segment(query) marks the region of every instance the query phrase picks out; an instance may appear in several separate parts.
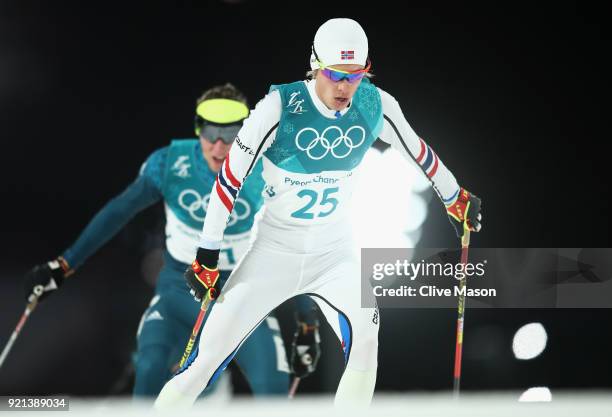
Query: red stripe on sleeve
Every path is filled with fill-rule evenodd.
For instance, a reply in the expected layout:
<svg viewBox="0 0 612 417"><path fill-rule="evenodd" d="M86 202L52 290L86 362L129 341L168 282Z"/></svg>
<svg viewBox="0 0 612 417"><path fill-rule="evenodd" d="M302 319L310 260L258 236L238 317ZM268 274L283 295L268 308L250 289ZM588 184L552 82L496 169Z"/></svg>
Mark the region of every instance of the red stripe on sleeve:
<svg viewBox="0 0 612 417"><path fill-rule="evenodd" d="M435 174L438 168L439 159L438 158L434 151L434 165L432 169L428 175L429 178L432 178Z"/></svg>
<svg viewBox="0 0 612 417"><path fill-rule="evenodd" d="M226 173L228 178L233 186L239 189L241 187L241 183L235 178L230 169L229 164L229 153L224 163Z"/></svg>
<svg viewBox="0 0 612 417"><path fill-rule="evenodd" d="M232 203L227 196L223 191L218 179L217 177L216 182L216 190L221 200L230 214L233 208L233 204Z"/></svg>
<svg viewBox="0 0 612 417"><path fill-rule="evenodd" d="M426 146L423 140L419 138L421 145L420 153L417 159L417 163L419 163L420 164L425 155L426 151Z"/></svg>

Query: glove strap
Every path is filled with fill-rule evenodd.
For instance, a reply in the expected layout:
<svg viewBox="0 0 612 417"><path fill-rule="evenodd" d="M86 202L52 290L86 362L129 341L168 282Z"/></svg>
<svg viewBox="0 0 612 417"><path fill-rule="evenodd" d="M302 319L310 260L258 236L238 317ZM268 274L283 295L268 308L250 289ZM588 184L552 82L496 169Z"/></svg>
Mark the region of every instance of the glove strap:
<svg viewBox="0 0 612 417"><path fill-rule="evenodd" d="M205 266L201 265L197 260L194 260L191 265L196 277L201 284L207 289L209 296L211 300L216 298L217 294L217 290L214 288L219 278L219 272L218 268L210 269Z"/></svg>
<svg viewBox="0 0 612 417"><path fill-rule="evenodd" d="M448 215L454 218L458 222L462 223L465 221L469 207L469 201L470 195L468 191L461 187L458 197L455 202L450 205L446 208Z"/></svg>

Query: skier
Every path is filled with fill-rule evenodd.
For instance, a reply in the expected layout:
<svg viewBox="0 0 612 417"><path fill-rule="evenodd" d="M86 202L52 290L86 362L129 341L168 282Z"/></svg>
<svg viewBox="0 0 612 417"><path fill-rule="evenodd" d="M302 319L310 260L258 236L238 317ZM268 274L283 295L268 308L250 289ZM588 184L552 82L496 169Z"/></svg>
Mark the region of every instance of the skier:
<svg viewBox="0 0 612 417"><path fill-rule="evenodd" d="M159 275L155 295L143 315L137 334L134 395L138 397L156 396L171 375L184 349L199 311L198 305L193 302L182 275L196 253L199 231L202 227L210 190L242 124L249 113L246 97L230 83L207 90L197 101L195 131L199 139L173 140L170 145L154 151L143 164L135 181L97 213L72 246L56 259L33 268L25 277L25 293L28 298L36 286L41 285L45 288L40 301L60 287L68 277L113 236L137 213L161 200L164 202L166 217L166 249L164 255L164 265ZM277 320L271 317L255 330L235 358L255 395L287 394L289 383L289 367ZM228 222L219 263L221 283L225 281L248 247L254 216L262 204L262 181L260 163L244 187ZM314 371L319 351L318 324L312 301L300 300L294 350L300 349L300 353L294 352L293 359L296 375L304 377ZM310 355L308 368L300 364L305 354Z"/></svg>
<svg viewBox="0 0 612 417"><path fill-rule="evenodd" d="M480 229L480 200L458 185L454 177L427 143L416 135L406 120L396 99L369 81L371 64L368 58L368 39L362 27L352 19L330 19L317 30L312 46L310 79L272 87L270 92L257 105L238 133L240 146L233 147L218 176L218 185L212 192L195 262L185 275L197 298L216 297L217 301L204 328L207 337L200 340L200 354L185 371L167 382L156 401L157 408L191 404L233 355L251 331L281 302L298 294L306 294L314 298L340 340L346 366L335 397L336 405L369 404L376 381L379 321L377 308L360 308L360 263L352 249L348 202L354 183L354 173L368 148L379 137L420 167L445 205L450 220L460 237L468 227L472 232ZM223 287L218 279L218 258L227 219L241 194L242 184L249 181L261 161L267 191L264 195L264 207L258 216L253 244ZM401 178L381 178L380 181L394 181L401 188Z"/></svg>

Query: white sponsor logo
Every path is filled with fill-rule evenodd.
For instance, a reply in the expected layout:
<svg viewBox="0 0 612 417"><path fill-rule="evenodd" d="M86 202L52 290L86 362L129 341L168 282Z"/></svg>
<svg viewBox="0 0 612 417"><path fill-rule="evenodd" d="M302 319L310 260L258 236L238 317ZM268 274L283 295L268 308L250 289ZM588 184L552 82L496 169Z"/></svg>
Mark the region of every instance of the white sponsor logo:
<svg viewBox="0 0 612 417"><path fill-rule="evenodd" d="M295 138L295 143L299 150L305 151L310 158L314 160L319 160L325 157L329 152L335 158L342 159L348 156L352 150L360 146L364 143L366 134L364 128L360 126L352 126L345 133L339 126L330 126L324 130L320 135L316 129L310 127L304 128L298 132ZM359 140L354 141L350 134L354 131L353 136ZM306 134L306 132L311 132L311 134Z"/></svg>
<svg viewBox="0 0 612 417"><path fill-rule="evenodd" d="M163 316L158 312L160 311L155 310L150 313L145 317L144 322L146 322L154 320L163 320Z"/></svg>
<svg viewBox="0 0 612 417"><path fill-rule="evenodd" d="M302 91L298 91L296 92L291 93L289 101L287 107L293 107L293 109L289 111L290 113L295 114L301 114L307 111L303 109L302 104L304 103L304 99L299 99L301 92Z"/></svg>
<svg viewBox="0 0 612 417"><path fill-rule="evenodd" d="M186 155L180 155L177 159L173 165L172 170L176 176L183 178L190 177L189 171L188 171L191 166L192 165L185 162L190 158Z"/></svg>
<svg viewBox="0 0 612 417"><path fill-rule="evenodd" d="M206 209L210 199L210 194L208 194L203 197L196 191L192 189L185 189L178 196L178 205L190 214L191 218L199 222L203 222L206 214ZM251 213L251 209L249 204L245 199L237 198L234 205L234 210L232 210L229 221L227 225L229 227L235 225L238 221L247 219Z"/></svg>

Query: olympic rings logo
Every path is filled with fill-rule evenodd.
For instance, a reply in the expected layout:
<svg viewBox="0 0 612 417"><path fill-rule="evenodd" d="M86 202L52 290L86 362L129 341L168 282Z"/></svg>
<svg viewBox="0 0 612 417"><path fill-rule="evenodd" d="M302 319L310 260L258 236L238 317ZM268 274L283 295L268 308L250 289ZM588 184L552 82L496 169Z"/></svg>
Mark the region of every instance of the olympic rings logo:
<svg viewBox="0 0 612 417"><path fill-rule="evenodd" d="M352 126L344 133L340 127L336 126L330 126L325 129L320 136L316 129L309 127L304 128L298 132L295 138L295 143L298 149L305 151L310 158L314 160L319 160L325 157L329 152L335 158L342 159L348 156L352 150L360 146L364 143L366 135L364 127L358 126ZM353 131L357 132L351 135Z"/></svg>
<svg viewBox="0 0 612 417"><path fill-rule="evenodd" d="M210 194L208 194L203 197L196 191L192 189L185 189L178 195L178 202L179 206L188 212L191 218L199 222L203 222L206 215L206 208L208 205L210 198ZM233 226L239 221L247 219L251 213L251 209L249 204L245 199L237 198L234 205L234 209L230 215L230 219L227 225L229 227Z"/></svg>

